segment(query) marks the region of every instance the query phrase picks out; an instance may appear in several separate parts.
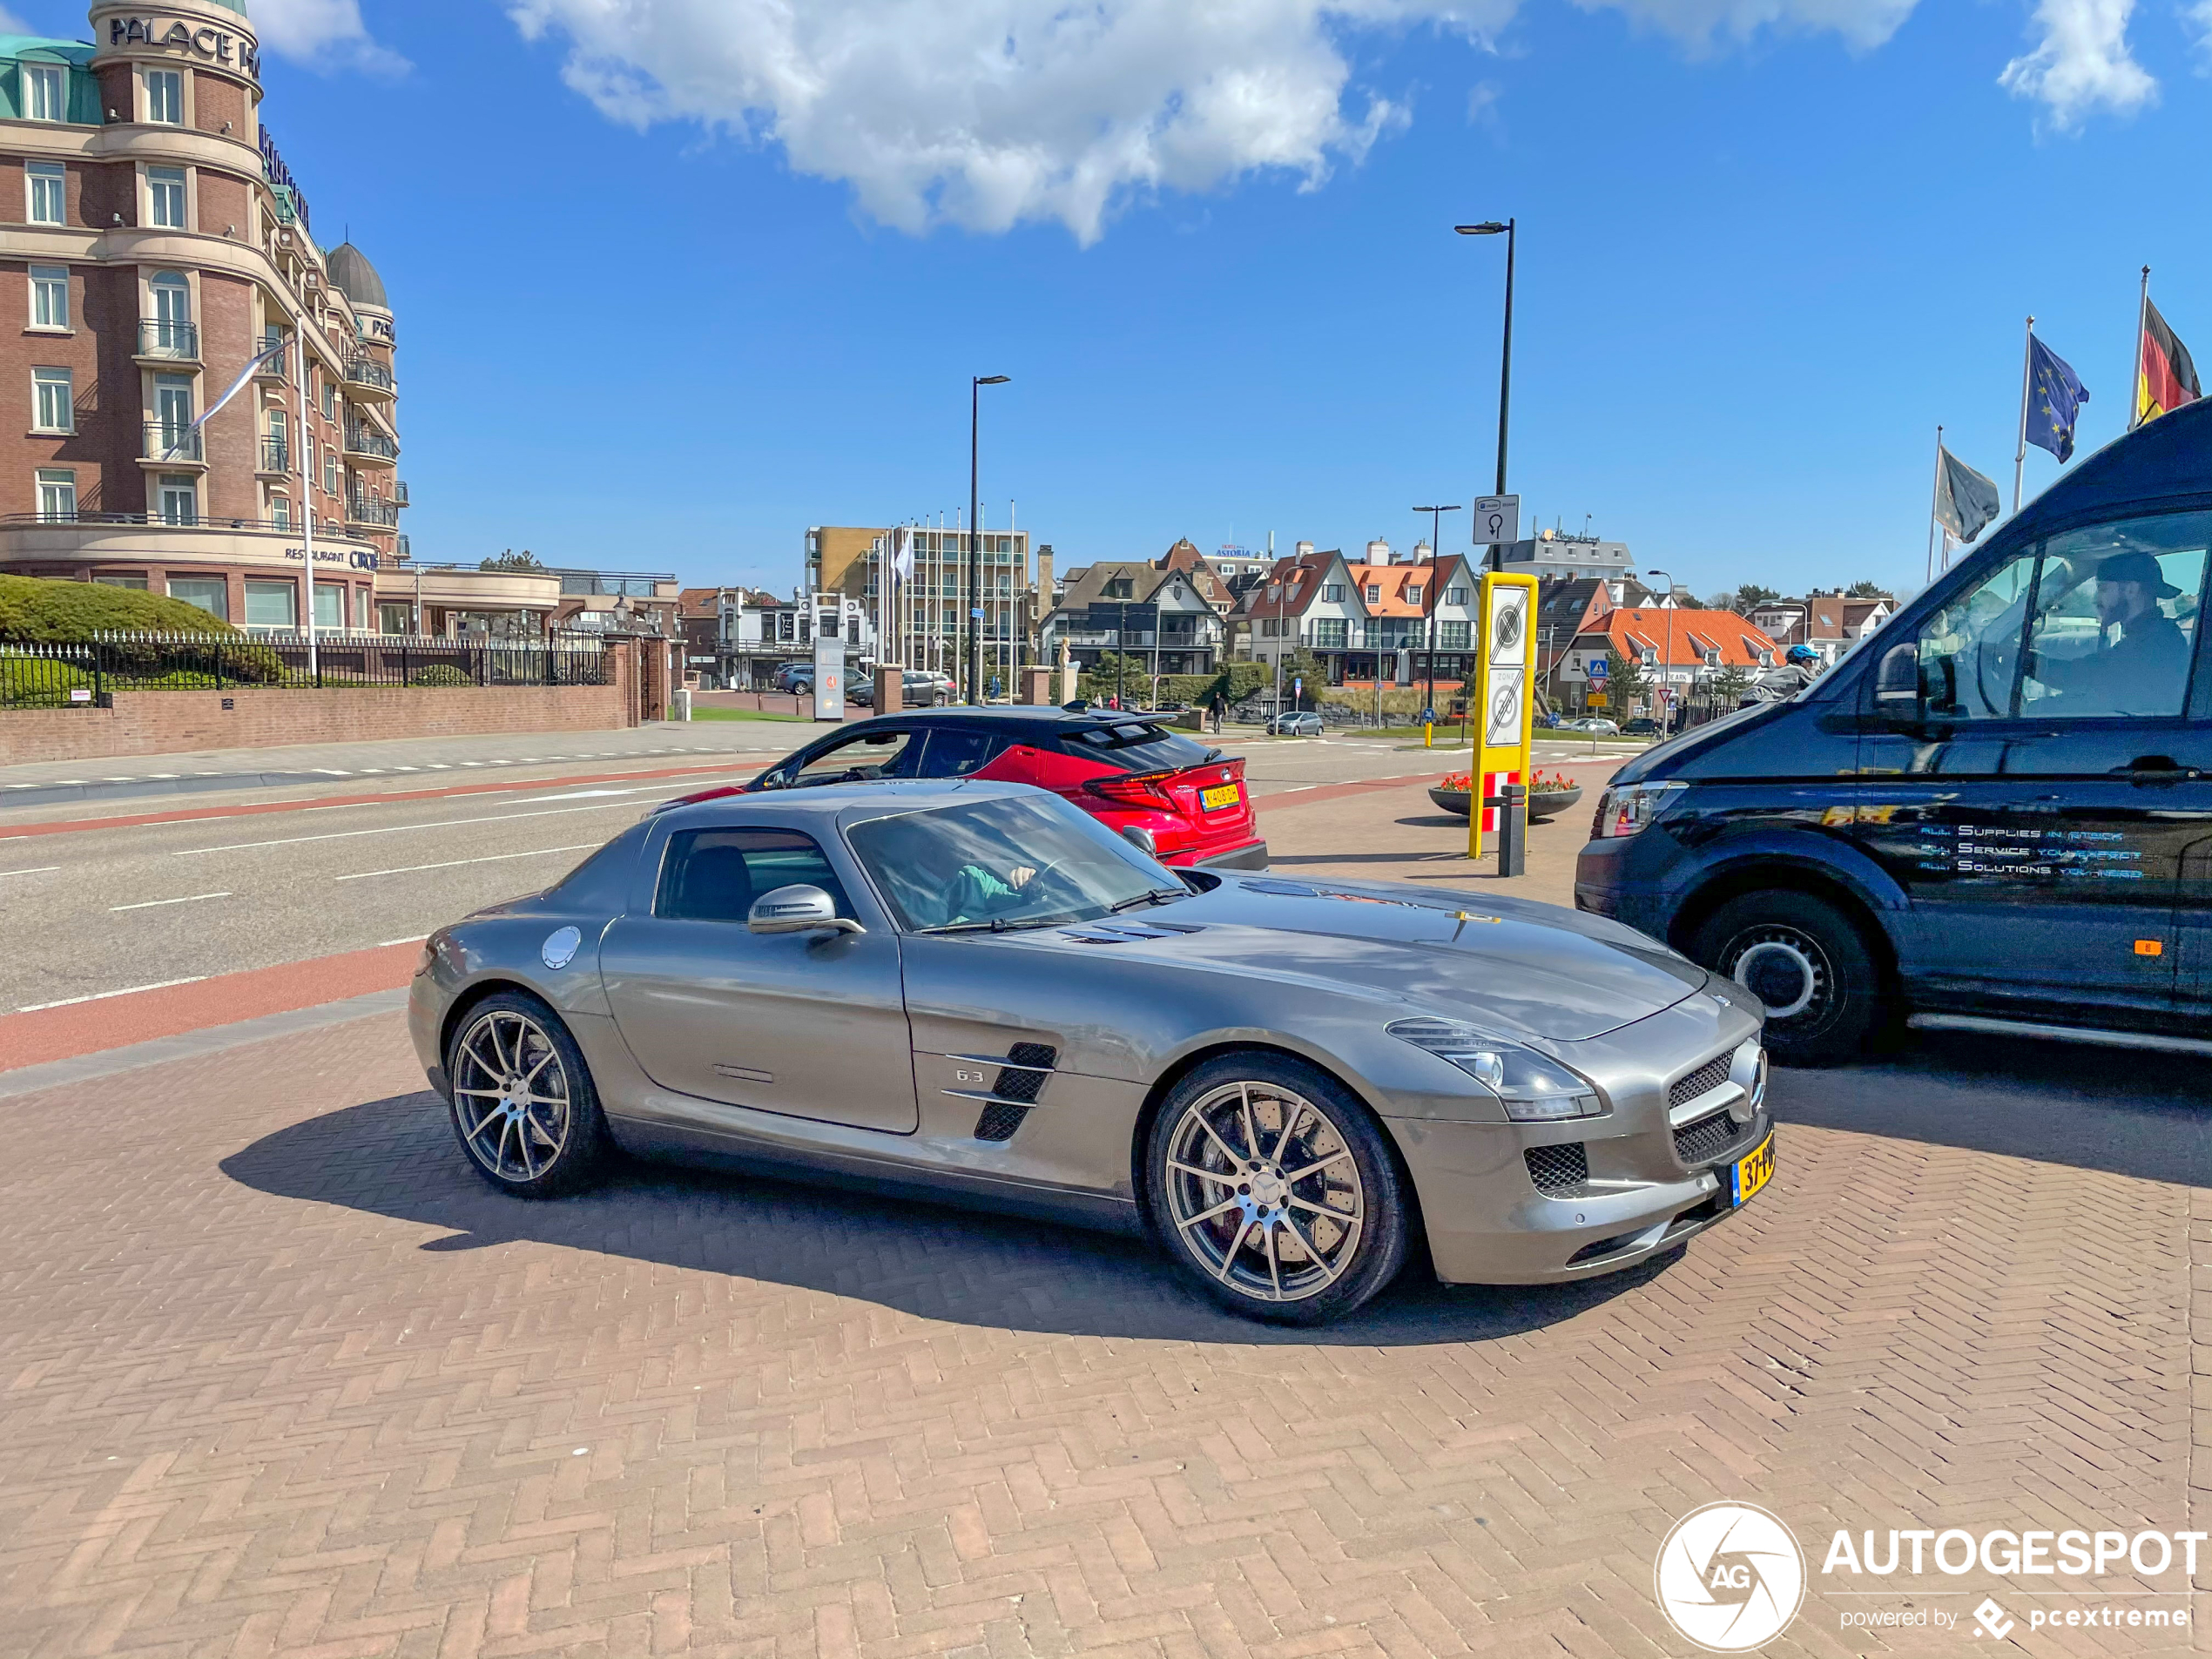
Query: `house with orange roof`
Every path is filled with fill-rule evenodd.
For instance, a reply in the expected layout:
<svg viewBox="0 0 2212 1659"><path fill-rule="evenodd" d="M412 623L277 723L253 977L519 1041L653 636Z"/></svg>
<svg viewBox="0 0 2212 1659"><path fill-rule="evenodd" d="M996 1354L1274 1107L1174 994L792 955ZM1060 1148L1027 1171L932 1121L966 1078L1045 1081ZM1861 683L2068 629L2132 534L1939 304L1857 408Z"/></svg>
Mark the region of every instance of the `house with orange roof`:
<svg viewBox="0 0 2212 1659"><path fill-rule="evenodd" d="M1682 698L1731 668L1754 675L1779 661L1780 646L1761 629L1735 612L1673 606L1613 606L1588 621L1575 638L1559 668L1559 678L1573 703L1575 693L1604 692L1606 674L1591 675L1589 664L1615 657L1639 664L1647 685Z"/></svg>

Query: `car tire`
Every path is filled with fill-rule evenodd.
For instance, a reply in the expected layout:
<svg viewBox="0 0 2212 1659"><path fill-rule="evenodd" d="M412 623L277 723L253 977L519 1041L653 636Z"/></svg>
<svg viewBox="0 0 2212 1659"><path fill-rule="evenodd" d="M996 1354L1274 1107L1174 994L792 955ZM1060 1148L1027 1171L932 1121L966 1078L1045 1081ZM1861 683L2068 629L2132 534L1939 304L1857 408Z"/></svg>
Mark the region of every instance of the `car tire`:
<svg viewBox="0 0 2212 1659"><path fill-rule="evenodd" d="M1703 964L1744 986L1769 1007L1764 1040L1771 1056L1784 1065L1824 1065L1857 1056L1885 1021L1887 999L1878 963L1861 928L1838 907L1811 894L1778 888L1743 894L1723 904L1700 928L1691 953Z"/></svg>
<svg viewBox="0 0 2212 1659"><path fill-rule="evenodd" d="M1410 1190L1383 1131L1364 1105L1332 1077L1311 1064L1278 1053L1251 1051L1217 1055L1184 1077L1159 1106L1143 1148L1144 1208L1155 1237L1186 1278L1223 1306L1245 1318L1285 1325L1318 1326L1348 1316L1386 1287L1405 1263L1412 1226Z"/></svg>
<svg viewBox="0 0 2212 1659"><path fill-rule="evenodd" d="M501 991L472 1006L454 1028L446 1058L454 1130L471 1165L490 1185L515 1197L544 1199L579 1190L597 1178L606 1163L610 1138L583 1054L562 1021L543 1001L525 993Z"/></svg>

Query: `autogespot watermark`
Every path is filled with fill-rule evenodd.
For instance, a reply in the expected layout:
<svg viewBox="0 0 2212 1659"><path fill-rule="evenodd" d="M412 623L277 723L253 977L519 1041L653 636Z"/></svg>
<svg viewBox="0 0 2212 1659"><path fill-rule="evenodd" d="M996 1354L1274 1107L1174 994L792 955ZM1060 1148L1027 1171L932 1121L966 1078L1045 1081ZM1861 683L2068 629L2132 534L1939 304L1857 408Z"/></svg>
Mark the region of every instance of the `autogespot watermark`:
<svg viewBox="0 0 2212 1659"><path fill-rule="evenodd" d="M1954 1631L1971 1620L1971 1635L2001 1641L2018 1628L2163 1631L2191 1625L2189 1596L2206 1532L1928 1528L1834 1532L1816 1576L1791 1529L1777 1516L1757 1506L1723 1501L1705 1505L1681 1517L1662 1541L1655 1566L1655 1588L1661 1608L1677 1632L1701 1649L1717 1653L1750 1652L1774 1639L1797 1618L1810 1588L1824 1597L1877 1597L1890 1590L1864 1588L1869 1581L1893 1581L1899 1606L1843 1608L1836 1615L1839 1629ZM1930 1600L1973 1592L1945 1590L1941 1581L1978 1574L2006 1580L2006 1603L1989 1594L1971 1609L1929 1604ZM2103 1579L2123 1575L2155 1585L2161 1577L2179 1582L2109 1595L2060 1588L2054 1581Z"/></svg>

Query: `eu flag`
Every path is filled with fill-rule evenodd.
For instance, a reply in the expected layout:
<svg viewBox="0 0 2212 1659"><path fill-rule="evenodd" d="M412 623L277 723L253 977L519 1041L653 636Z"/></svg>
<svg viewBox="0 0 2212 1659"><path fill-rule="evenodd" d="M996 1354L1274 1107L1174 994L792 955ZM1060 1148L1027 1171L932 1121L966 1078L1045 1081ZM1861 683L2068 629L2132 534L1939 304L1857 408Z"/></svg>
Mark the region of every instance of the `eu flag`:
<svg viewBox="0 0 2212 1659"><path fill-rule="evenodd" d="M2079 408L2090 395L2070 367L2039 340L2031 336L2028 400L2026 418L2026 442L2045 448L2063 463L2069 462L2074 448L2074 428Z"/></svg>

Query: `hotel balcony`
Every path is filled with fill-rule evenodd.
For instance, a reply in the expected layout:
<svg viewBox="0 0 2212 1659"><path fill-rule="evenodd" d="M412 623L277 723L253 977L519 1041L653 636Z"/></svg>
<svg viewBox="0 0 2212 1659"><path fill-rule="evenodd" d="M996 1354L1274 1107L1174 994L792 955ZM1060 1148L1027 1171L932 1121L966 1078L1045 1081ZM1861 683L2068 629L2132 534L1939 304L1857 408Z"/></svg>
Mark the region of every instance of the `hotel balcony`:
<svg viewBox="0 0 2212 1659"><path fill-rule="evenodd" d="M258 442L259 465L257 470L262 475L289 476L292 468L288 440L285 438L264 435Z"/></svg>
<svg viewBox="0 0 2212 1659"><path fill-rule="evenodd" d="M348 359L345 369L345 381L349 391L374 399L389 399L396 396L395 379L389 367L364 357Z"/></svg>
<svg viewBox="0 0 2212 1659"><path fill-rule="evenodd" d="M355 496L348 499L345 514L345 523L348 527L369 529L388 529L395 528L399 522L399 509L396 502L377 499Z"/></svg>
<svg viewBox="0 0 2212 1659"><path fill-rule="evenodd" d="M289 384L290 353L288 349L284 353L261 362L253 372L255 380ZM256 354L280 345L288 345L288 337L282 330L265 329L253 346Z"/></svg>
<svg viewBox="0 0 2212 1659"><path fill-rule="evenodd" d="M410 504L409 491L406 481L395 479L392 483L388 499L396 505L405 507Z"/></svg>
<svg viewBox="0 0 2212 1659"><path fill-rule="evenodd" d="M144 425L141 455L141 465L196 469L205 467L203 433L197 428L154 422Z"/></svg>
<svg viewBox="0 0 2212 1659"><path fill-rule="evenodd" d="M347 456L374 466L395 467L399 450L396 441L365 423L349 421L346 425L342 448Z"/></svg>
<svg viewBox="0 0 2212 1659"><path fill-rule="evenodd" d="M200 360L199 338L196 323L165 319L145 319L139 321L137 356L142 361L198 363Z"/></svg>

